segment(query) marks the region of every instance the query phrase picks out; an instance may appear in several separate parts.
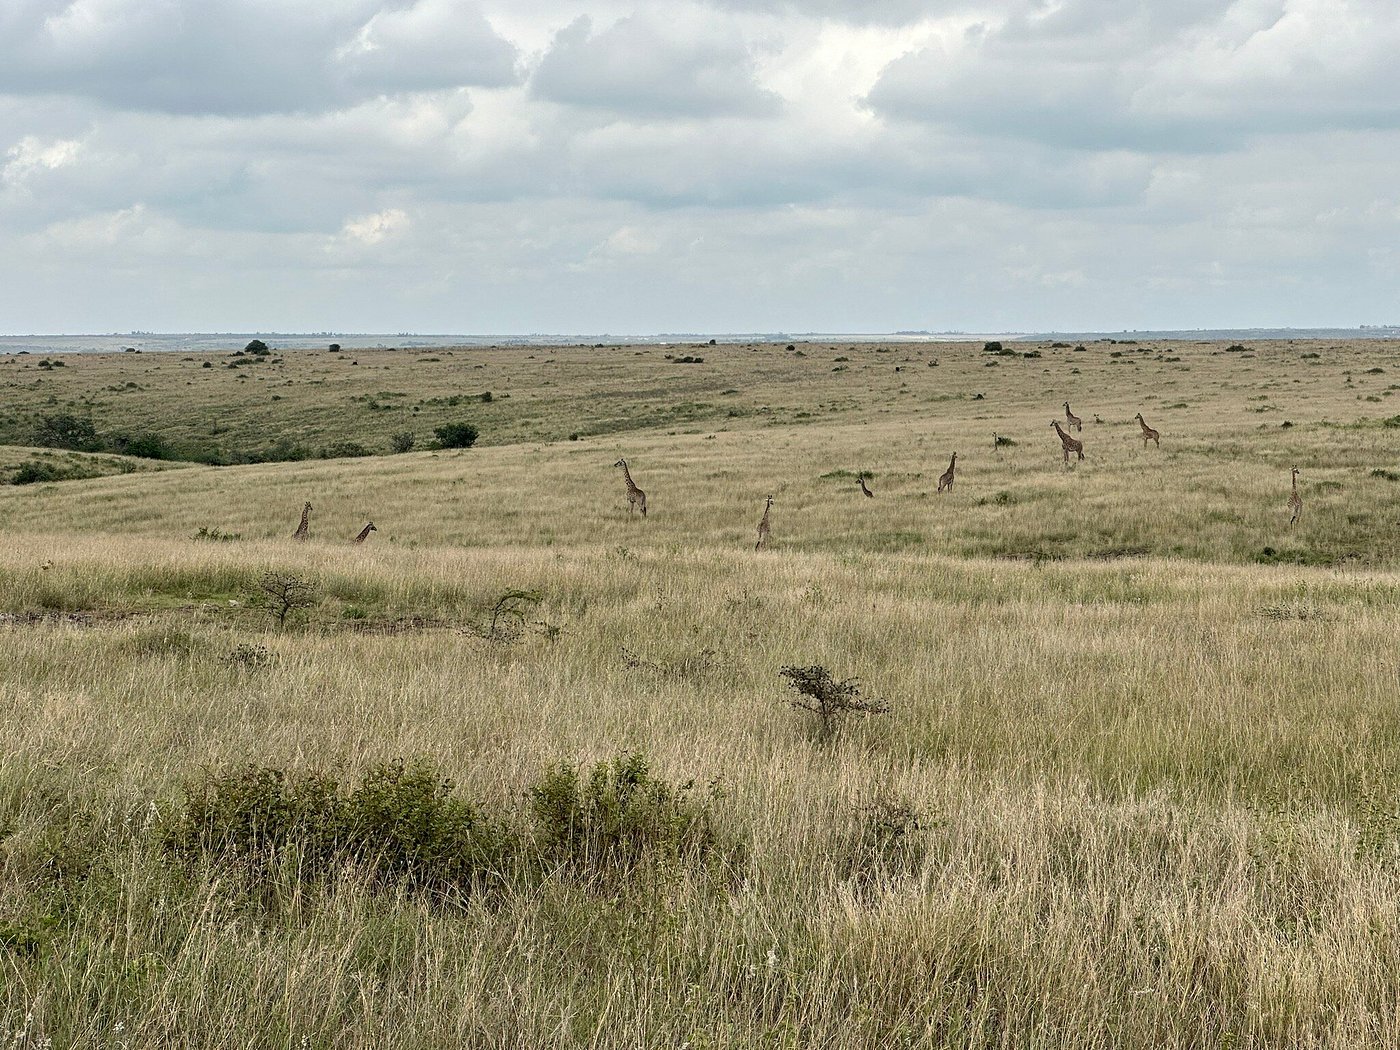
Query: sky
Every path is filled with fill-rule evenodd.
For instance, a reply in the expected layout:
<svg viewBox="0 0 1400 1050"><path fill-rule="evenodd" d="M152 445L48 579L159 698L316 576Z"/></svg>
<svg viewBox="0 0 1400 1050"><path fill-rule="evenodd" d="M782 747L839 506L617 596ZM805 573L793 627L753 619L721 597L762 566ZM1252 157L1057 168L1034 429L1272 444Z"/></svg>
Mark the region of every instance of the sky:
<svg viewBox="0 0 1400 1050"><path fill-rule="evenodd" d="M184 0L0 0L0 333L167 331L320 331L498 333L1053 331L1400 323L1400 3L1390 0Z"/></svg>

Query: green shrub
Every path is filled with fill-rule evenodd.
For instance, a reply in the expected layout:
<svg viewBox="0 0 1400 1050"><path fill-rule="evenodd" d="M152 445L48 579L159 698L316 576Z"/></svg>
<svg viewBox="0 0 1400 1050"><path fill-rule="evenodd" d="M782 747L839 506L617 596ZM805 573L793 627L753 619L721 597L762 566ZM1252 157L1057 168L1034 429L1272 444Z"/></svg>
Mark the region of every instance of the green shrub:
<svg viewBox="0 0 1400 1050"><path fill-rule="evenodd" d="M15 485L22 485L61 480L65 479L67 475L51 464L37 461L28 461L20 466L10 481Z"/></svg>
<svg viewBox="0 0 1400 1050"><path fill-rule="evenodd" d="M373 455L373 451L362 444L351 441L337 443L322 449L320 455L321 459L346 458L353 458L369 456Z"/></svg>
<svg viewBox="0 0 1400 1050"><path fill-rule="evenodd" d="M35 445L82 451L95 451L100 449L102 444L92 420L64 413L41 416L34 430L33 439Z"/></svg>
<svg viewBox="0 0 1400 1050"><path fill-rule="evenodd" d="M462 422L444 424L434 429L434 433L439 447L444 449L459 448L469 448L476 442L478 435L477 428L468 423Z"/></svg>
<svg viewBox="0 0 1400 1050"><path fill-rule="evenodd" d="M790 706L813 714L816 719L816 734L822 742L831 739L839 729L844 716L854 713L863 714L880 714L889 712L889 705L885 701L864 696L856 678L838 680L822 665L785 666L780 669L780 675L788 679L790 686L799 694L799 698L790 700Z"/></svg>
<svg viewBox="0 0 1400 1050"><path fill-rule="evenodd" d="M267 356L271 351L265 342L259 339L253 339L246 345L244 349L247 353L259 356Z"/></svg>
<svg viewBox="0 0 1400 1050"><path fill-rule="evenodd" d="M744 851L740 842L717 827L711 803L718 793L712 788L708 798L696 799L693 782L674 785L652 774L644 754L630 753L596 764L586 777L573 765L561 764L546 769L529 792L535 844L544 859L587 878L629 873L644 864L683 862L691 866L731 868L742 861Z"/></svg>
<svg viewBox="0 0 1400 1050"><path fill-rule="evenodd" d="M113 450L129 456L159 460L164 460L172 458L170 449L164 437L158 434L146 432L132 435L122 434L113 437L110 443Z"/></svg>
<svg viewBox="0 0 1400 1050"><path fill-rule="evenodd" d="M315 772L293 772L251 765L224 774L209 773L188 788L185 802L161 826L161 843L167 852L185 861L232 867L259 880L290 863L302 881L317 882L350 867L370 876L377 885L466 895L498 876L518 857L518 844L509 827L485 816L477 806L455 795L455 785L426 765L407 765L398 761L368 768L356 789L344 795L334 779Z"/></svg>
<svg viewBox="0 0 1400 1050"><path fill-rule="evenodd" d="M410 431L403 431L393 435L391 439L391 446L394 453L401 454L410 452L414 447L416 443L416 436Z"/></svg>

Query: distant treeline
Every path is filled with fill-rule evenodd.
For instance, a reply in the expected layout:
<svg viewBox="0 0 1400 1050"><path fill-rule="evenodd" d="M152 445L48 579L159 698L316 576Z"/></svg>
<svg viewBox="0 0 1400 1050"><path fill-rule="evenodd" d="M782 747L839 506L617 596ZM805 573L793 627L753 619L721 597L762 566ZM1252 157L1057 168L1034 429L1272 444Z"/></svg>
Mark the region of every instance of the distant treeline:
<svg viewBox="0 0 1400 1050"><path fill-rule="evenodd" d="M39 416L32 435L33 445L82 452L104 452L155 460L194 462L212 465L228 465L369 456L410 452L417 443L415 434L408 431L392 435L388 448L376 449L354 441L338 442L318 449L287 437L258 448L228 449L170 440L155 431L120 431L100 432L91 418L62 413ZM470 448L478 438L477 428L468 422L452 422L436 427L430 448Z"/></svg>

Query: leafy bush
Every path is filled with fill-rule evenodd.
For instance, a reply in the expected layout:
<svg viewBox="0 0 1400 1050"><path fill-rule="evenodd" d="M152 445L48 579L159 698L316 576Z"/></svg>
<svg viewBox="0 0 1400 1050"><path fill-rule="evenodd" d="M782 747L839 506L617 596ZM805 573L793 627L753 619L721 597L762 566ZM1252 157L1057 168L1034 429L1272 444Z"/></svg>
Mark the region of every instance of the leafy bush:
<svg viewBox="0 0 1400 1050"><path fill-rule="evenodd" d="M97 451L103 446L91 418L81 418L67 413L41 416L36 426L33 438L35 445L60 448L78 451Z"/></svg>
<svg viewBox="0 0 1400 1050"><path fill-rule="evenodd" d="M459 448L469 448L476 442L478 435L477 428L468 423L462 422L444 424L434 429L434 433L439 447L444 449Z"/></svg>
<svg viewBox="0 0 1400 1050"><path fill-rule="evenodd" d="M63 480L68 476L51 464L38 461L28 461L20 466L10 481L15 485L22 485L52 481Z"/></svg>
<svg viewBox="0 0 1400 1050"><path fill-rule="evenodd" d="M253 339L244 348L245 352L259 356L265 356L271 353L270 349L265 342L259 339Z"/></svg>
<svg viewBox="0 0 1400 1050"><path fill-rule="evenodd" d="M805 666L783 666L779 672L799 694L799 698L788 701L792 707L810 712L816 717L818 738L823 741L830 740L840 727L842 718L849 714L879 714L888 712L890 706L885 701L864 697L856 678L838 680L822 665Z"/></svg>
<svg viewBox="0 0 1400 1050"><path fill-rule="evenodd" d="M328 348L329 352L341 352L341 345L337 343L331 343Z"/></svg>
<svg viewBox="0 0 1400 1050"><path fill-rule="evenodd" d="M503 871L520 850L510 827L483 815L478 806L455 795L455 785L426 765L407 765L398 761L368 768L356 789L344 795L334 779L314 772L291 772L252 765L223 774L209 773L188 788L185 802L161 827L161 843L168 852L184 860L237 867L251 877L262 879L290 861L301 879L315 882L349 866L368 874L381 887L402 886L435 892L469 893Z"/></svg>
<svg viewBox="0 0 1400 1050"><path fill-rule="evenodd" d="M372 450L362 444L350 441L336 443L321 449L320 458L324 459L343 458L352 458L370 456L374 454Z"/></svg>
<svg viewBox="0 0 1400 1050"><path fill-rule="evenodd" d="M652 774L646 756L632 752L595 765L585 778L575 766L563 764L547 768L529 791L535 845L545 859L587 877L629 873L644 864L684 862L695 867L731 867L741 862L745 852L741 842L719 830L710 802L719 795L712 786L708 799L695 799L691 780L676 786Z"/></svg>
<svg viewBox="0 0 1400 1050"><path fill-rule="evenodd" d="M401 454L411 452L416 443L416 436L410 431L403 431L393 435L391 439L391 447L394 453Z"/></svg>
<svg viewBox="0 0 1400 1050"><path fill-rule="evenodd" d="M983 353L1001 353L1004 347L1000 341L989 341L984 343Z"/></svg>
<svg viewBox="0 0 1400 1050"><path fill-rule="evenodd" d="M164 437L158 434L147 432L132 435L122 434L112 437L111 446L114 451L130 456L160 460L172 458L170 449Z"/></svg>

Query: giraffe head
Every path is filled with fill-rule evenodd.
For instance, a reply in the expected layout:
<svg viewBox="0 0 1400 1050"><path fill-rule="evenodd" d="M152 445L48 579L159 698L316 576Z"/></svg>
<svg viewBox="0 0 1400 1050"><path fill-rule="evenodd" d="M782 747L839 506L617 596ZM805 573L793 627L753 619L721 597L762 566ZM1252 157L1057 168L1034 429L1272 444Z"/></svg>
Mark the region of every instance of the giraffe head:
<svg viewBox="0 0 1400 1050"><path fill-rule="evenodd" d="M312 504L307 500L304 505L304 512L309 512L313 510Z"/></svg>
<svg viewBox="0 0 1400 1050"><path fill-rule="evenodd" d="M372 521L367 523L365 530L366 533L376 531L378 530Z"/></svg>
<svg viewBox="0 0 1400 1050"><path fill-rule="evenodd" d="M614 465L615 468L626 468L627 464L625 458L620 458Z"/></svg>
<svg viewBox="0 0 1400 1050"><path fill-rule="evenodd" d="M1064 404L1064 405L1066 412L1070 412L1070 406L1068 401L1067 400Z"/></svg>
<svg viewBox="0 0 1400 1050"><path fill-rule="evenodd" d="M770 507L774 501L774 497L770 494L766 498L766 506Z"/></svg>
<svg viewBox="0 0 1400 1050"><path fill-rule="evenodd" d="M1145 422L1140 412L1135 415L1135 420L1141 422Z"/></svg>

